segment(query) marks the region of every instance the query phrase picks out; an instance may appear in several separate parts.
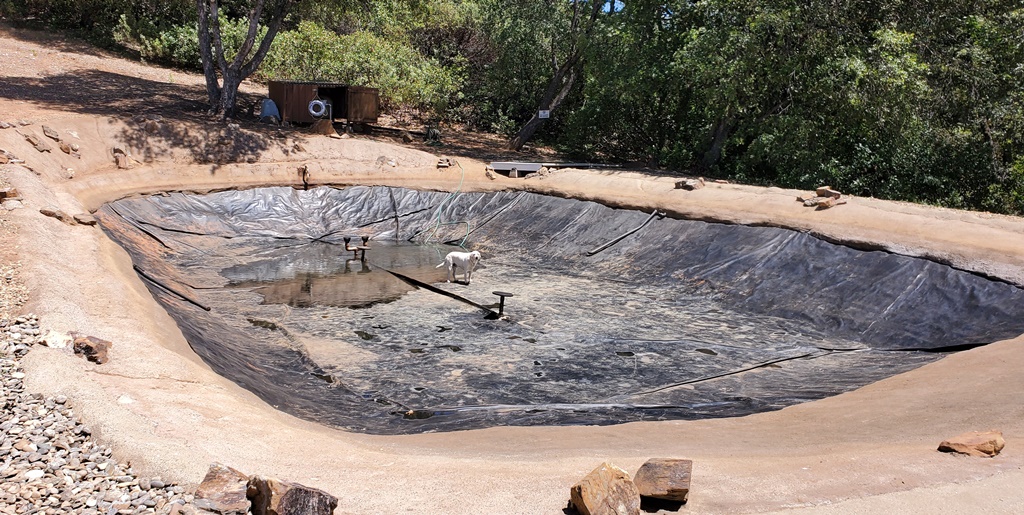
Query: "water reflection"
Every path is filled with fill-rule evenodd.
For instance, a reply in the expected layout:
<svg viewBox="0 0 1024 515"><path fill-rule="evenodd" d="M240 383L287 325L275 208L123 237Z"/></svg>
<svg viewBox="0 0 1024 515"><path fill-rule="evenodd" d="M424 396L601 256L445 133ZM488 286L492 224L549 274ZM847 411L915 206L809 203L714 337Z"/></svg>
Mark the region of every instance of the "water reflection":
<svg viewBox="0 0 1024 515"><path fill-rule="evenodd" d="M319 242L312 242L270 250L256 260L224 269L220 273L230 281L229 287L252 289L263 296L263 304L284 304L295 307L331 306L338 307L363 308L396 300L413 288L395 277L386 271L392 270L428 283L445 281L444 268L436 268L449 248L385 242L371 242L364 258L355 258L344 246Z"/></svg>

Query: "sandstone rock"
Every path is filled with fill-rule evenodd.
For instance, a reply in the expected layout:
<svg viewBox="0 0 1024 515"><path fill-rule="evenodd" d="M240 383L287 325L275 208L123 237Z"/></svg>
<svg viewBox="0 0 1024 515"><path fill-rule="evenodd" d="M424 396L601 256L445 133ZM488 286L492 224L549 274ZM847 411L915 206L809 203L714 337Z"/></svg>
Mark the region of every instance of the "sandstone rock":
<svg viewBox="0 0 1024 515"><path fill-rule="evenodd" d="M73 342L74 353L83 356L90 361L99 364L103 364L109 361L108 353L112 343L92 336L87 336L83 337L76 337Z"/></svg>
<svg viewBox="0 0 1024 515"><path fill-rule="evenodd" d="M0 129L8 129L13 127L15 126L5 121L0 121Z"/></svg>
<svg viewBox="0 0 1024 515"><path fill-rule="evenodd" d="M944 452L954 452L979 457L993 457L999 454L1006 444L1001 431L988 431L986 432L968 432L944 441L939 445L938 450Z"/></svg>
<svg viewBox="0 0 1024 515"><path fill-rule="evenodd" d="M16 122L21 126L27 126L32 124L32 122L24 119L20 119Z"/></svg>
<svg viewBox="0 0 1024 515"><path fill-rule="evenodd" d="M306 150L304 146L301 143L297 142L293 144L293 151L298 152L305 152Z"/></svg>
<svg viewBox="0 0 1024 515"><path fill-rule="evenodd" d="M46 347L62 349L68 347L74 342L70 335L52 330L48 330L43 337L42 342Z"/></svg>
<svg viewBox="0 0 1024 515"><path fill-rule="evenodd" d="M693 190L699 189L705 187L705 179L702 177L695 179L688 179L676 182L675 187L676 189Z"/></svg>
<svg viewBox="0 0 1024 515"><path fill-rule="evenodd" d="M830 197L826 198L820 198L816 201L816 205L818 209L825 209L830 208L836 205L836 201L835 198Z"/></svg>
<svg viewBox="0 0 1024 515"><path fill-rule="evenodd" d="M160 123L156 120L147 120L144 125L144 129L147 133L152 134L159 132L160 128Z"/></svg>
<svg viewBox="0 0 1024 515"><path fill-rule="evenodd" d="M493 180L497 179L496 178L494 174L489 170L487 170L486 172L485 170L485 175L488 179Z"/></svg>
<svg viewBox="0 0 1024 515"><path fill-rule="evenodd" d="M816 195L819 197L835 197L837 198L841 196L841 193L833 189L829 186L821 186L816 189Z"/></svg>
<svg viewBox="0 0 1024 515"><path fill-rule="evenodd" d="M688 497L692 467L692 461L684 459L671 459L653 458L644 463L634 476L634 482L639 492L641 497L648 497L685 503Z"/></svg>
<svg viewBox="0 0 1024 515"><path fill-rule="evenodd" d="M97 220L93 215L86 213L80 213L73 216L74 220L78 223L84 225L92 226L97 224Z"/></svg>
<svg viewBox="0 0 1024 515"><path fill-rule="evenodd" d="M45 136L55 141L60 141L60 137L57 131L45 125L42 125L42 129L44 136Z"/></svg>
<svg viewBox="0 0 1024 515"><path fill-rule="evenodd" d="M401 138L403 142L407 143L411 143L415 141L415 138L407 131L402 131L401 134Z"/></svg>
<svg viewBox="0 0 1024 515"><path fill-rule="evenodd" d="M199 508L223 515L245 515L250 507L250 502L247 497L247 489L248 477L240 471L219 463L212 463L204 479L195 492L194 505Z"/></svg>
<svg viewBox="0 0 1024 515"><path fill-rule="evenodd" d="M66 143L62 141L59 141L58 144L60 150L66 154L70 155L72 152L71 146Z"/></svg>
<svg viewBox="0 0 1024 515"><path fill-rule="evenodd" d="M117 168L122 169L131 169L131 163L127 155L120 153L115 153L114 155Z"/></svg>
<svg viewBox="0 0 1024 515"><path fill-rule="evenodd" d="M7 164L10 162L10 158L4 153L0 153L0 164Z"/></svg>
<svg viewBox="0 0 1024 515"><path fill-rule="evenodd" d="M42 214L46 216L55 218L61 221L70 225L75 225L76 223L73 218L69 216L61 210L49 208L42 208L38 211Z"/></svg>
<svg viewBox="0 0 1024 515"><path fill-rule="evenodd" d="M29 143L35 147L37 151L42 152L51 152L52 148L48 144L41 140L35 135L31 133L20 133Z"/></svg>
<svg viewBox="0 0 1024 515"><path fill-rule="evenodd" d="M570 504L582 515L640 515L640 495L636 486L625 471L608 463L603 463L570 489Z"/></svg>
<svg viewBox="0 0 1024 515"><path fill-rule="evenodd" d="M329 515L333 513L338 504L338 499L324 491L295 483L257 476L253 476L249 481L248 486L249 497L252 503L252 515L288 515L292 514L315 515Z"/></svg>
<svg viewBox="0 0 1024 515"><path fill-rule="evenodd" d="M0 201L7 199L13 199L20 198L20 195L16 189L12 187L5 187L0 189Z"/></svg>
<svg viewBox="0 0 1024 515"><path fill-rule="evenodd" d="M19 200L11 199L6 199L0 202L0 207L8 211L12 211L16 209L19 209L24 207L23 203Z"/></svg>

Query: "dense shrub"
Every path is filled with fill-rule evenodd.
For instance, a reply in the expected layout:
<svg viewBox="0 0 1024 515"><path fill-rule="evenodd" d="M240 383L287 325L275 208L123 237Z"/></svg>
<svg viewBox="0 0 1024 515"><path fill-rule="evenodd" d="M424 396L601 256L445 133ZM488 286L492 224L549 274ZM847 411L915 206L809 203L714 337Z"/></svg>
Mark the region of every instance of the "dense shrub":
<svg viewBox="0 0 1024 515"><path fill-rule="evenodd" d="M465 79L463 67L457 63L444 67L435 60L426 58L409 45L382 38L366 32L338 35L312 22L302 22L296 30L279 34L269 55L258 74L259 78L267 80L276 79L328 81L379 88L381 92L382 108L444 109L452 97L456 95Z"/></svg>

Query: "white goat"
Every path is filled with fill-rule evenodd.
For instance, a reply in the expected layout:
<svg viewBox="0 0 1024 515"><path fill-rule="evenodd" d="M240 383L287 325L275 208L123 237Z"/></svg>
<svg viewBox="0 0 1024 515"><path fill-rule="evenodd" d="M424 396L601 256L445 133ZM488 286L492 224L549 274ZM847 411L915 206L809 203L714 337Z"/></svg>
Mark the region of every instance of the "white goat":
<svg viewBox="0 0 1024 515"><path fill-rule="evenodd" d="M457 267L463 269L463 280L467 285L470 283L473 270L481 259L481 255L479 251L474 251L470 252L451 252L446 255L443 262L435 268L446 267L447 273L447 282L455 282L455 271Z"/></svg>

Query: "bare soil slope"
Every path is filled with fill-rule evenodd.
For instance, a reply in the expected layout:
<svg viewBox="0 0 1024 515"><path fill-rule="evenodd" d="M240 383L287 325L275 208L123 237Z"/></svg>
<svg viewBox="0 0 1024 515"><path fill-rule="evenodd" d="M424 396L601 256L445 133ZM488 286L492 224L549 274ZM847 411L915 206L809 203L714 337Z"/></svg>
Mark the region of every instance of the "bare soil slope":
<svg viewBox="0 0 1024 515"><path fill-rule="evenodd" d="M705 220L772 225L808 231L834 241L926 257L1022 285L1024 281L1024 219L857 198L824 212L801 207L792 191L715 183L693 193L675 189L673 179L634 171L597 172L568 170L533 179L488 178L471 145L454 142L439 151L459 157L460 166L439 172L434 154L364 137L337 139L243 122L234 126L206 117L201 78L181 72L140 65L65 39L0 26L0 119L19 126L0 130L0 147L26 162L0 166L0 176L23 192L24 208L0 212L3 224L15 228L1 233L3 267L20 263L18 277L31 293L24 311L34 311L48 330L92 335L114 341L110 364L92 365L62 349L35 348L25 360L28 388L45 394L64 393L100 438L138 469L179 481L198 482L212 461L321 488L342 499L337 513L561 513L571 485L606 459L633 473L650 456L695 459L692 499L683 512L731 513L803 510L828 513L1024 513L1024 473L1024 353L1022 337L950 356L936 363L833 398L743 418L594 427L505 428L400 437L353 435L327 429L282 414L214 373L194 356L173 322L152 299L125 254L95 227L66 224L40 213L42 207L83 214L110 200L138 193L283 185L310 185L378 184L444 190L522 189ZM999 458L981 459L937 453L939 441L968 430L1001 429L1008 444ZM80 148L81 159L64 153L43 132L43 124ZM123 147L134 159L130 170L116 168L112 148ZM22 134L33 134L53 148L38 152Z"/></svg>

